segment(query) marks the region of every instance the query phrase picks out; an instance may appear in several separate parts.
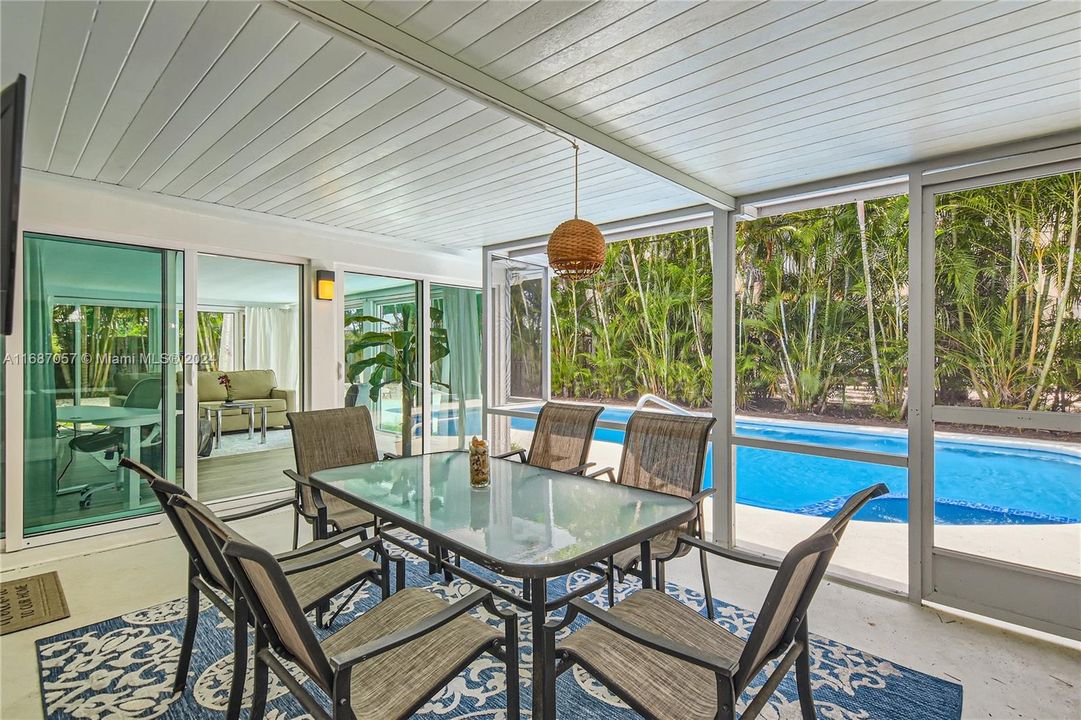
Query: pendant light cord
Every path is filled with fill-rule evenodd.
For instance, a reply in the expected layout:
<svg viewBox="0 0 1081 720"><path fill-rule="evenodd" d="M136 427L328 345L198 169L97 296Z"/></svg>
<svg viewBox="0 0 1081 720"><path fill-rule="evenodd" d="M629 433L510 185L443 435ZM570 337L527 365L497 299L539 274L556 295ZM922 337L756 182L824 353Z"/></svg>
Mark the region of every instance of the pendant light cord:
<svg viewBox="0 0 1081 720"><path fill-rule="evenodd" d="M573 143L575 154L575 168L574 191L575 212L574 216L577 220L579 216L578 204L579 206L579 146L577 143Z"/></svg>

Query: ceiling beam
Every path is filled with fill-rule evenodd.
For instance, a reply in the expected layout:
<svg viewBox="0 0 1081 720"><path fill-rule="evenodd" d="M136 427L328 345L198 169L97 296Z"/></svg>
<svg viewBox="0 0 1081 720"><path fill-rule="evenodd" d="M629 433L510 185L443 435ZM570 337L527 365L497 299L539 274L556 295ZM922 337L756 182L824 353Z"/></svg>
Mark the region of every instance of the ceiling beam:
<svg viewBox="0 0 1081 720"><path fill-rule="evenodd" d="M562 136L579 140L610 154L700 196L709 204L725 210L734 210L737 205L733 196L628 145L476 69L348 3L335 0L277 0L282 7L289 8L326 26L333 28L400 63L459 89L533 125Z"/></svg>

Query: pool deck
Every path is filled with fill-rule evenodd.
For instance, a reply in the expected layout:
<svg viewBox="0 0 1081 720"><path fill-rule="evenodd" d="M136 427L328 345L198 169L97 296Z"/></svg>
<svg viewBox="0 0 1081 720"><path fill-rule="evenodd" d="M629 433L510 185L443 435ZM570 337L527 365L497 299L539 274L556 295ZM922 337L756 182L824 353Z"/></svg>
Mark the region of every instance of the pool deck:
<svg viewBox="0 0 1081 720"><path fill-rule="evenodd" d="M1023 565L1073 575L1081 575L1081 524L1027 525L937 525L935 529L937 546ZM908 584L908 525L903 523L852 521L833 560L833 569L840 574L894 591L906 592ZM821 526L824 518L736 504L736 538L738 546L778 556ZM591 447L590 459L599 468L607 466L618 468L622 449L619 444L595 441ZM524 448L528 448L532 432L512 429L511 440ZM707 529L711 531L712 513L707 510Z"/></svg>

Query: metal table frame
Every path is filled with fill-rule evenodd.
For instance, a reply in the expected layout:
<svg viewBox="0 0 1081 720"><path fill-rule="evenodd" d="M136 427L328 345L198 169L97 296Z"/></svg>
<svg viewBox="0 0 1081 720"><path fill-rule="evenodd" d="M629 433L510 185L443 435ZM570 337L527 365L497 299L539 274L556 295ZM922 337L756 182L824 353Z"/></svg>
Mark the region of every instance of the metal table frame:
<svg viewBox="0 0 1081 720"><path fill-rule="evenodd" d="M238 403L205 408L208 422L213 419L215 435L215 449L220 447L222 433L221 426L223 411L229 409L238 409L248 414L248 439L252 440L254 436L254 425L255 411L260 409L261 417L261 427L260 444L265 444L267 440L267 407L263 405L257 407L252 401L242 401Z"/></svg>
<svg viewBox="0 0 1081 720"><path fill-rule="evenodd" d="M698 508L688 500L685 512L572 558L545 565L503 562L411 519L391 512L386 508L319 479L319 473L315 473L308 479L314 487L355 505L371 513L390 526L400 527L428 541L431 553L388 534L381 535L385 541L426 560L438 569L461 577L492 592L496 596L531 614L533 631L532 716L537 719L551 720L555 718L555 686L557 677L555 643L555 634L560 625L559 621L547 622L547 614L566 606L571 600L588 594L604 586L607 580L605 570L598 565L622 550L639 545L641 550L642 587L652 587L650 539L667 530L682 526L697 516ZM443 550L453 551L459 556L503 575L523 579L523 593L521 597L482 579L448 559ZM547 581L586 569L599 577L572 592L553 599L548 598ZM492 463L513 461L491 458ZM592 480L607 486L608 481ZM579 480L591 480L580 476L572 476Z"/></svg>

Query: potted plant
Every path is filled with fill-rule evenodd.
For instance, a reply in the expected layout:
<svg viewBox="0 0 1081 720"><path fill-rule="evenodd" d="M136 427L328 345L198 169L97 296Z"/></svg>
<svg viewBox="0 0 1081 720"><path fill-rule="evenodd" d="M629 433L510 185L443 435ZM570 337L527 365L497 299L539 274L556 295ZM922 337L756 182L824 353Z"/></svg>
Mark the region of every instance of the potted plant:
<svg viewBox="0 0 1081 720"><path fill-rule="evenodd" d="M221 373L218 380L220 385L224 386L226 395L226 404L234 402L235 398L229 375L226 373Z"/></svg>
<svg viewBox="0 0 1081 720"><path fill-rule="evenodd" d="M401 455L412 454L412 419L414 403L414 393L419 387L416 317L416 309L411 305L404 305L402 311L390 320L354 312L347 312L345 318L346 327L363 323L379 328L363 332L346 349L347 355L360 358L348 365L347 376L350 383L359 383L365 371L370 371L367 381L370 385L369 398L373 403L377 402L383 386L401 386ZM430 312L432 327L430 331L430 363L434 364L449 355L447 331L442 325L442 311L433 307ZM435 384L450 390L449 385L433 380Z"/></svg>

